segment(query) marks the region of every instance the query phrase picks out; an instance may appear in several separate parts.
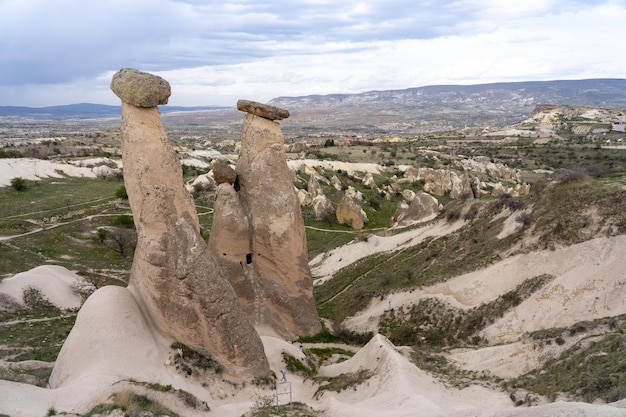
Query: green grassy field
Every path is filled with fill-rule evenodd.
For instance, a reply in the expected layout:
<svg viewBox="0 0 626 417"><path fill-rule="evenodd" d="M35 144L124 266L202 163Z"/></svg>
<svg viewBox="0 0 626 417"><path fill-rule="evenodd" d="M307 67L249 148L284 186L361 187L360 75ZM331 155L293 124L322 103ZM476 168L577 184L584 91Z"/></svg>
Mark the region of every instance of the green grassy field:
<svg viewBox="0 0 626 417"><path fill-rule="evenodd" d="M21 272L43 264L54 264L61 265L71 270L128 270L130 263L130 258L120 256L97 240L97 230L102 227L114 225L116 217L130 213L127 203L116 199L115 192L121 185L120 181L96 179L74 178L67 177L62 179L51 179L29 182L27 190L19 192L10 187L0 188L1 207L3 215L0 219L0 236L13 238L0 241L0 276Z"/></svg>

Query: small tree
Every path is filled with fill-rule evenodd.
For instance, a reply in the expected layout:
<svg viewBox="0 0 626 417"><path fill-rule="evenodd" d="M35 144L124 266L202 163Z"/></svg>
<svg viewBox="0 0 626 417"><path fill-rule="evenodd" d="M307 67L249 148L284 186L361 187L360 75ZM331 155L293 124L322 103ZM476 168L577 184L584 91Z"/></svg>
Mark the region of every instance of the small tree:
<svg viewBox="0 0 626 417"><path fill-rule="evenodd" d="M27 188L26 180L20 177L15 177L11 179L10 184L13 189L19 192L25 191L28 187Z"/></svg>
<svg viewBox="0 0 626 417"><path fill-rule="evenodd" d="M102 228L98 228L97 231L97 239L100 243L104 243L107 237L107 234L106 229Z"/></svg>
<svg viewBox="0 0 626 417"><path fill-rule="evenodd" d="M136 245L136 235L134 231L129 229L123 228L115 228L107 231L107 239L104 244L110 249L116 252L121 256L124 257L133 251Z"/></svg>
<svg viewBox="0 0 626 417"><path fill-rule="evenodd" d="M121 214L116 217L113 221L114 225L124 227L129 229L133 229L135 227L134 224L133 216L131 215L125 214Z"/></svg>

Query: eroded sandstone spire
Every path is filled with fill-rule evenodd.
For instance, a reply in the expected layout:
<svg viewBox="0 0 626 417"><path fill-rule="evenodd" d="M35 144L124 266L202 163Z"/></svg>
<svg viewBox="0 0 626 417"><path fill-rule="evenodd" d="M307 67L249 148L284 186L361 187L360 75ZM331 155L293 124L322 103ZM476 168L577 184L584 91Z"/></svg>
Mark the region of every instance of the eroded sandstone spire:
<svg viewBox="0 0 626 417"><path fill-rule="evenodd" d="M110 87L122 100L122 146L125 183L138 234L138 242L132 266L129 287L147 314L164 334L201 352L210 355L223 365L225 372L234 376L263 376L268 374L269 367L260 338L240 305L236 294L226 278L220 273L213 255L201 237L197 215L192 197L184 188L180 162L164 131L157 104L168 101L169 84L160 77L134 70L123 69L114 76Z"/></svg>
<svg viewBox="0 0 626 417"><path fill-rule="evenodd" d="M221 184L216 197L213 227L209 244L216 254L221 267L226 270L244 308L258 327L268 327L280 335L290 337L315 334L321 330L320 323L312 293L312 278L308 264L306 238L300 206L293 185L293 177L287 165L283 137L279 124L273 121L289 114L286 110L259 103L239 100L238 105L239 110L248 112L244 118L241 148L237 165L237 189L227 184Z"/></svg>

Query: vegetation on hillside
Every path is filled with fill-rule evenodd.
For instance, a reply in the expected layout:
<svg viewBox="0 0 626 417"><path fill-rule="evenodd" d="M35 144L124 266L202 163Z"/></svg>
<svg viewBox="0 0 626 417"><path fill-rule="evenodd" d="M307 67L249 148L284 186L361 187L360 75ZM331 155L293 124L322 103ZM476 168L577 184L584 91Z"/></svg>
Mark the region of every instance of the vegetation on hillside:
<svg viewBox="0 0 626 417"><path fill-rule="evenodd" d="M574 400L590 402L613 402L626 398L626 331L626 315L593 321L591 322L583 321L567 329L549 329L555 343L565 343L565 339L583 333L587 335L558 357L548 361L542 369L536 369L507 383L507 389L524 389L542 395L553 401L563 394ZM544 331L531 336L541 340L546 338Z"/></svg>
<svg viewBox="0 0 626 417"><path fill-rule="evenodd" d="M329 321L330 329L300 342L364 344L372 335L348 331L341 322L366 307L372 299L385 300L396 291L415 289L483 268L513 254L568 246L598 237L626 234L626 149L606 149L604 141L626 139L625 133L609 131L607 137L592 133L594 129L606 130L611 124L579 118L559 118L553 134L542 144L532 137L472 136L468 130L424 134L408 133L399 141L374 142L366 138L353 139L351 146L341 134L326 136L306 151L309 157L356 162L374 162L386 167L373 180L390 191L386 196L362 184L359 174L326 171L321 174L328 180L337 175L340 191L322 181L323 191L336 208L345 190L351 187L363 195L362 207L370 220L361 232L337 223L333 215L317 221L311 208L303 209L310 258L356 239L367 240L369 235L385 230L406 189L421 192L425 182L396 182L401 175L398 164L465 171L461 159L480 155L522 170L522 179L531 184L531 194L523 197L484 195L478 199L459 201L440 195L444 209L439 219L464 223L457 231L446 236L430 238L413 247L369 256L336 272L334 278L313 289L320 315ZM585 335L543 368L509 381L462 371L444 359L448 348L484 345L479 331L520 303L552 278L541 274L491 302L463 312L438 301L426 298L410 308L391 309L382 316L378 330L397 344L415 347L414 360L423 368L457 382L459 386L479 379L511 391L523 389L554 401L565 393L571 398L593 402L626 398L626 365L624 361L626 319L620 317L588 323L582 322L567 329L550 329L526 336L540 343L564 344ZM29 181L16 177L8 187L0 187L1 206L0 239L0 279L45 264L60 265L77 272L92 284L82 295L86 298L90 292L104 285L127 285L135 233L126 191L119 179L60 178ZM60 311L35 291L27 290L25 308L0 299L8 307L0 311L0 360L15 362L32 359L53 363L76 318L76 311ZM28 143L0 148L0 157L32 157L51 158L96 156L119 157L119 129L99 131L91 125L82 136L72 133L66 140L54 139L37 144ZM313 379L318 368L330 360L339 361L351 357L351 350L325 347L308 349L306 362L285 355L285 367ZM144 411L174 415L143 394L128 391L87 415L118 408L129 414ZM180 345L184 359L174 358L179 371L188 376L220 373L219 366ZM28 369L17 366L3 369L0 378L44 386L52 367ZM193 149L208 140L223 139L216 131L199 137L195 126L171 127L179 149ZM211 233L213 190L197 187L194 191L204 239ZM320 392L355 388L370 375L360 373L319 381ZM250 416L313 416L319 413L297 404L291 407L259 407ZM506 215L514 216L521 227L503 238L499 238ZM187 182L206 170L188 166L182 172ZM306 190L309 176L299 171L294 186ZM489 173L467 172L489 182ZM523 125L535 136L537 125ZM228 136L238 136L230 121ZM311 132L303 128L294 136ZM235 145L224 145L231 152Z"/></svg>
<svg viewBox="0 0 626 417"><path fill-rule="evenodd" d="M503 316L507 311L516 306L555 277L547 275L541 275L525 281L514 289L501 295L495 300L467 310L452 307L448 304L433 298L425 298L408 308L391 309L382 316L379 325L379 331L390 339L394 344L421 347L433 348L456 347L460 345L479 345L484 342L478 333Z"/></svg>

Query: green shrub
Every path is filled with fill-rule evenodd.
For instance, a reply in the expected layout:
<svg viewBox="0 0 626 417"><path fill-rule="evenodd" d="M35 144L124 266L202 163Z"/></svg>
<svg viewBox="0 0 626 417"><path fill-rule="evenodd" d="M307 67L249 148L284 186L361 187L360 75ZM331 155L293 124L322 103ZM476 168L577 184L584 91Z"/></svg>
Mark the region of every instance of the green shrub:
<svg viewBox="0 0 626 417"><path fill-rule="evenodd" d="M494 322L512 308L518 305L555 277L545 274L527 280L512 290L502 295L492 302L483 304L468 310L463 310L452 307L446 303L436 299L423 299L409 308L392 309L388 311L381 317L379 331L397 345L426 346L439 348L461 344L475 345L480 344L481 340L477 333Z"/></svg>
<svg viewBox="0 0 626 417"><path fill-rule="evenodd" d="M10 180L10 186L16 191L21 192L27 190L28 188L26 180L20 177L15 177Z"/></svg>
<svg viewBox="0 0 626 417"><path fill-rule="evenodd" d="M131 229L134 228L134 223L132 215L123 214L118 216L117 216L114 221L114 225L124 227Z"/></svg>
<svg viewBox="0 0 626 417"><path fill-rule="evenodd" d="M286 352L282 352L283 360L286 364L286 368L293 373L299 374L305 377L305 378L314 376L317 372L317 369L314 363L311 362L307 359L308 366L301 361Z"/></svg>
<svg viewBox="0 0 626 417"><path fill-rule="evenodd" d="M171 348L178 352L182 352L182 355L176 354L174 361L176 368L181 370L188 375L192 375L194 369L203 370L211 370L217 374L220 374L223 370L223 366L218 362L209 356L204 355L196 351L181 343L177 342L171 345Z"/></svg>
<svg viewBox="0 0 626 417"><path fill-rule="evenodd" d="M128 199L128 195L126 190L125 185L121 184L119 187L115 192L115 197L117 198L124 199Z"/></svg>
<svg viewBox="0 0 626 417"><path fill-rule="evenodd" d="M0 158L20 158L24 156L21 152L14 150L10 150L0 149Z"/></svg>
<svg viewBox="0 0 626 417"><path fill-rule="evenodd" d="M552 400L557 399L560 393L565 393L575 399L587 402L614 402L626 398L626 357L624 353L626 346L626 337L624 325L626 316L622 315L618 320L619 332L605 334L601 337L596 337L594 341L588 344L580 343L571 347L558 358L550 361L544 366L516 379L511 383L514 388L520 387L545 396ZM558 344L561 337L556 338Z"/></svg>
<svg viewBox="0 0 626 417"><path fill-rule="evenodd" d="M334 377L323 377L315 378L315 382L320 384L314 395L314 399L318 399L323 395L325 391L329 391L340 392L349 388L356 390L358 385L362 384L372 377L372 372L367 370L362 369L354 373L341 374Z"/></svg>

